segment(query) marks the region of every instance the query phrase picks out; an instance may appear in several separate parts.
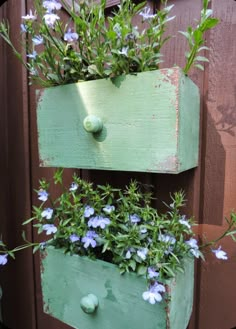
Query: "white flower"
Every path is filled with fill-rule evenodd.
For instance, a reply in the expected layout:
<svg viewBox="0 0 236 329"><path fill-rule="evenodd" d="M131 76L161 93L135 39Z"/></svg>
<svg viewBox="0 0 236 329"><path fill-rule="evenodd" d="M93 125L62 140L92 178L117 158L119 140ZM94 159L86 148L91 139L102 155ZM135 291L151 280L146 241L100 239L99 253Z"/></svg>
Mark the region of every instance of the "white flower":
<svg viewBox="0 0 236 329"><path fill-rule="evenodd" d="M44 219L44 217L49 220L52 218L53 213L53 209L51 208L46 208L41 214Z"/></svg>
<svg viewBox="0 0 236 329"><path fill-rule="evenodd" d="M165 292L165 288L164 285L160 284L157 282L155 282L149 289L149 290L144 292L142 295L143 299L151 304L155 304L157 302L161 302L162 300L162 294L161 296L160 292Z"/></svg>
<svg viewBox="0 0 236 329"><path fill-rule="evenodd" d="M142 248L137 251L137 255L143 260L145 260L148 252L148 249L146 248Z"/></svg>
<svg viewBox="0 0 236 329"><path fill-rule="evenodd" d="M109 214L115 210L115 207L112 205L106 205L103 209L103 211L107 214Z"/></svg>
<svg viewBox="0 0 236 329"><path fill-rule="evenodd" d="M46 231L46 235L48 235L53 234L57 232L57 227L55 225L51 224L44 224L43 226L43 230Z"/></svg>
<svg viewBox="0 0 236 329"><path fill-rule="evenodd" d="M224 260L227 260L228 259L227 254L225 251L221 250L221 246L218 247L220 248L212 250L213 253L215 254L216 258Z"/></svg>
<svg viewBox="0 0 236 329"><path fill-rule="evenodd" d="M44 202L47 201L48 197L48 195L49 195L47 191L41 189L41 190L38 191L38 198L39 200Z"/></svg>
<svg viewBox="0 0 236 329"><path fill-rule="evenodd" d="M118 53L127 57L128 56L128 52L129 48L127 45L127 47L123 47L119 52L118 50Z"/></svg>
<svg viewBox="0 0 236 329"><path fill-rule="evenodd" d="M34 37L33 36L32 41L36 46L39 45L43 44L43 37L39 35Z"/></svg>
<svg viewBox="0 0 236 329"><path fill-rule="evenodd" d="M43 7L48 11L46 12L50 12L54 10L60 10L62 6L58 1L54 0L46 0L44 1L43 2Z"/></svg>
<svg viewBox="0 0 236 329"><path fill-rule="evenodd" d="M142 12L141 11L139 15L143 17L143 20L145 20L153 18L157 15L155 14L150 14L150 7L145 7L143 11Z"/></svg>
<svg viewBox="0 0 236 329"><path fill-rule="evenodd" d="M70 42L74 42L74 41L78 40L79 37L77 33L75 32L71 32L71 29L67 29L69 30L64 34L64 41Z"/></svg>
<svg viewBox="0 0 236 329"><path fill-rule="evenodd" d="M171 244L175 244L176 240L174 237L168 234L159 234L158 239L159 241Z"/></svg>
<svg viewBox="0 0 236 329"><path fill-rule="evenodd" d="M49 27L53 28L55 23L56 23L57 20L60 20L60 17L57 15L53 13L48 13L44 15L43 18L45 22L45 24Z"/></svg>
<svg viewBox="0 0 236 329"><path fill-rule="evenodd" d="M76 191L78 188L78 184L74 182L71 184L71 188L70 186L69 191Z"/></svg>
<svg viewBox="0 0 236 329"><path fill-rule="evenodd" d="M30 10L29 14L25 15L27 16L22 16L22 19L27 20L36 20L37 19L36 15L32 13L32 10Z"/></svg>
<svg viewBox="0 0 236 329"><path fill-rule="evenodd" d="M198 259L201 254L199 250L199 247L196 239L192 238L189 240L184 242L191 248L189 250L193 255L194 256Z"/></svg>
<svg viewBox="0 0 236 329"><path fill-rule="evenodd" d="M5 265L7 262L8 261L7 258L8 255L6 254L2 254L4 255L0 255L0 265Z"/></svg>
<svg viewBox="0 0 236 329"><path fill-rule="evenodd" d="M191 229L191 226L189 222L187 222L189 221L185 219L186 217L187 216L182 216L180 220L179 218L179 223L185 226L189 229Z"/></svg>

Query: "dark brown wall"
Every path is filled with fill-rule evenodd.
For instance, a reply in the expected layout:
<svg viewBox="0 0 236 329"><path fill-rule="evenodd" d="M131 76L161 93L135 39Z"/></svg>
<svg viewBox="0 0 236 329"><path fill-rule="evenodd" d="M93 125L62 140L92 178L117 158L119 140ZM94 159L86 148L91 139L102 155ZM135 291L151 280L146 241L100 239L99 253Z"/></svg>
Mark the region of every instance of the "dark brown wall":
<svg viewBox="0 0 236 329"><path fill-rule="evenodd" d="M213 238L222 231L224 216L229 214L231 209L236 207L236 177L235 173L236 163L236 106L235 102L236 82L236 67L235 63L236 53L235 29L236 19L236 2L232 0L212 0L211 5L214 11L214 15L220 17L222 24L206 35L207 43L210 48L210 63L203 72L192 70L190 76L201 89L201 139L199 155L200 159L198 168L176 175L147 174L97 171L84 171L80 174L100 183L108 182L121 186L128 182L130 178L134 177L141 181L150 183L155 186L158 199L167 199L170 192L183 188L186 192L188 203L185 211L190 215L194 214L199 223L211 225L201 227L208 236ZM52 169L39 168L35 106L35 90L27 87L26 74L9 50L0 42L0 61L2 77L0 84L1 107L0 134L1 151L3 155L0 159L2 189L0 201L2 231L9 244L13 246L21 241L21 220L30 216L31 201L37 201L32 189L37 188L39 177L50 177ZM196 285L194 310L190 325L190 329L230 329L236 326L236 313L234 309L234 303L236 299L236 290L233 285L236 271L236 247L227 240L223 245L229 250L230 260L223 264L209 255L205 263L196 262ZM22 253L5 268L1 269L1 284L5 293L3 298L4 314L7 325L13 329L64 329L69 328L43 313L40 288L38 255L34 259L29 251ZM178 17L171 22L168 33L177 35L164 49L165 59L163 67L175 65L183 66L186 43L184 37L178 34L178 30L185 30L187 25L200 16L201 0L171 0L168 4L176 4L172 13ZM0 18L9 17L13 36L16 42L19 35L20 16L25 13L24 1L10 0L0 8ZM27 232L29 238L38 239L29 228ZM32 0L27 0L27 7L32 9ZM158 3L149 1L150 6ZM68 181L71 172L67 171Z"/></svg>

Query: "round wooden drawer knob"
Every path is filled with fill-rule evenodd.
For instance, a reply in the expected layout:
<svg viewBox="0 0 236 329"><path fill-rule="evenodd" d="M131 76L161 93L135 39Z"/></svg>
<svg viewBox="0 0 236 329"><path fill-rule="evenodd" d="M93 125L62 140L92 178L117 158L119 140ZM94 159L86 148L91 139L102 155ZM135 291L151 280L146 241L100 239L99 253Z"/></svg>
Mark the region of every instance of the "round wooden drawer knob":
<svg viewBox="0 0 236 329"><path fill-rule="evenodd" d="M80 302L80 305L83 311L88 314L91 314L95 312L98 306L98 298L93 294L88 294L88 295L82 298Z"/></svg>
<svg viewBox="0 0 236 329"><path fill-rule="evenodd" d="M103 127L103 124L100 118L94 115L89 115L84 119L83 124L83 126L86 131L90 133L96 133L101 131Z"/></svg>

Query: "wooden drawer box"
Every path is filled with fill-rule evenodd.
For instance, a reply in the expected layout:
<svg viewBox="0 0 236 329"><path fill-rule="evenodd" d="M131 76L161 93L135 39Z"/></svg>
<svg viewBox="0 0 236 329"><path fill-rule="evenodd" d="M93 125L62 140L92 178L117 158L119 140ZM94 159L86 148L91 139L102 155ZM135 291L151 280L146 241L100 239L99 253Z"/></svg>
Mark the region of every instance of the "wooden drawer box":
<svg viewBox="0 0 236 329"><path fill-rule="evenodd" d="M39 93L37 113L39 146L41 165L48 167L62 167L128 171L166 173L178 173L197 166L198 162L199 120L199 92L197 86L187 77L183 73L179 67L164 69L119 77L113 80L106 79L84 82L45 89ZM87 130L97 131L98 127L102 129L97 132L88 132Z"/></svg>
<svg viewBox="0 0 236 329"><path fill-rule="evenodd" d="M41 275L44 310L45 312L77 329L122 329L126 328L133 329L186 329L192 311L193 295L193 282L194 276L193 263L193 259L189 258L185 264L185 274L179 273L173 281L168 281L168 293L162 302L152 305L142 299L142 293L147 290L146 281L144 277L139 277L134 273L127 273L121 276L118 269L115 265L102 261L94 261L85 257L65 255L62 250L49 248L41 253ZM80 305L82 297L92 294L98 297L98 306L94 313L88 314L83 311Z"/></svg>

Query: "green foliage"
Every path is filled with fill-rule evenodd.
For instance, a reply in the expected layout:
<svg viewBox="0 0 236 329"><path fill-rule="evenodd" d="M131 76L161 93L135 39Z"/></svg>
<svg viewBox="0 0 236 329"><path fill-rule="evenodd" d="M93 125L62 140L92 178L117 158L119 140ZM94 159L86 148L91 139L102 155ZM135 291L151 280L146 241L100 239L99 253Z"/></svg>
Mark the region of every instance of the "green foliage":
<svg viewBox="0 0 236 329"><path fill-rule="evenodd" d="M205 50L209 50L209 48L203 45L205 44L204 33L209 30L215 27L220 21L216 18L212 18L213 11L207 8L211 0L203 0L203 8L201 11L201 15L200 19L197 23L196 28L189 26L186 32L180 31L181 34L185 36L188 42L189 51L186 54L186 64L183 70L186 75L192 66L194 66L202 70L204 70L203 62L209 62L209 60L204 56L198 54Z"/></svg>
<svg viewBox="0 0 236 329"><path fill-rule="evenodd" d="M150 13L150 8L145 7L146 3L137 4L131 0L123 0L107 18L106 15L106 0L102 0L100 4L88 0L80 1L72 0L71 8L62 0L60 0L70 15L69 21L64 23L60 16L63 10L55 9L48 10L41 0L34 0L35 12L23 17L22 26L22 41L21 45L27 55L27 61L21 51L18 51L11 41L10 36L10 28L7 22L0 22L0 34L29 72L30 81L41 85L45 87L50 86L103 78L112 78L124 74L134 74L140 72L154 70L159 68L159 64L163 61L161 53L162 47L171 37L166 34L168 23L176 17L169 16L173 5L168 6L166 1L162 1L162 8L155 13ZM218 20L211 17L212 11L207 8L209 0L204 0L201 15L201 19L196 29L189 27L187 31L181 33L187 38L190 50L187 54L187 63L183 72L187 73L192 65L202 68L199 62L206 61L204 57L196 55L203 49L202 44L204 43L203 36L204 32L217 24ZM134 23L134 17L143 19L138 28ZM49 20L49 15L54 15L54 21Z"/></svg>

